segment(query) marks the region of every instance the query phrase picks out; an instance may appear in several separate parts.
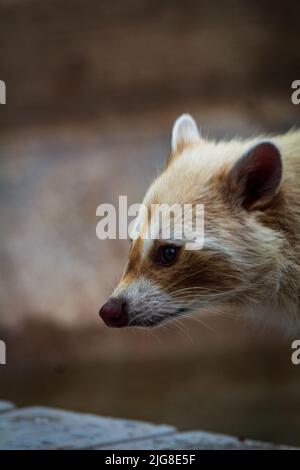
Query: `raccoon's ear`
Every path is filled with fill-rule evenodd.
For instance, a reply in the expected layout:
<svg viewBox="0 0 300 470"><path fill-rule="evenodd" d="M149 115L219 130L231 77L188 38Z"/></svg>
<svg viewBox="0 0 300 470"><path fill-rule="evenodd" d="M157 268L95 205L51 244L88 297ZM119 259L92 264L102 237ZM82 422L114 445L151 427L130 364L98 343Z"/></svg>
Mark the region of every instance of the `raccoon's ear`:
<svg viewBox="0 0 300 470"><path fill-rule="evenodd" d="M229 190L227 193L233 203L240 205L247 210L260 210L264 209L271 203L279 188L282 176L282 161L280 153L276 146L272 143L268 142L262 142L253 147L238 160L230 171L229 176L227 189Z"/></svg>
<svg viewBox="0 0 300 470"><path fill-rule="evenodd" d="M171 143L172 153L176 153L178 150L183 149L183 147L187 144L200 142L200 134L198 128L194 119L188 114L182 114L175 122L173 126L172 133L172 139Z"/></svg>

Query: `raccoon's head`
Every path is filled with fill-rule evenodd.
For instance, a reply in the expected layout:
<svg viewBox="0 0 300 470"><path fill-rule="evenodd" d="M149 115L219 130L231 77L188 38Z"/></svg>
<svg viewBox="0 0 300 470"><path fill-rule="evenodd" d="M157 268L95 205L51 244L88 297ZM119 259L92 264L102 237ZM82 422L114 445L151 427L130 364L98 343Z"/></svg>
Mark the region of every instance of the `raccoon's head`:
<svg viewBox="0 0 300 470"><path fill-rule="evenodd" d="M269 142L259 140L220 142L207 141L202 138L192 117L188 115L183 115L175 122L172 133L172 152L162 173L149 188L143 203L149 210L139 215L140 236L131 241L128 261L122 278L109 300L100 310L100 314L106 324L114 327L133 326L153 326L200 309L217 309L254 303L259 304L276 292L280 277L277 261L283 241L277 228L276 215L282 203L280 187L282 172L281 156L276 146ZM204 205L204 238L198 247L196 242L192 247L189 239L178 236L177 217L171 217L171 237L162 238L158 218L153 216L152 206L161 204L176 205ZM192 214L192 226L196 214L193 209ZM149 237L150 232L156 236Z"/></svg>

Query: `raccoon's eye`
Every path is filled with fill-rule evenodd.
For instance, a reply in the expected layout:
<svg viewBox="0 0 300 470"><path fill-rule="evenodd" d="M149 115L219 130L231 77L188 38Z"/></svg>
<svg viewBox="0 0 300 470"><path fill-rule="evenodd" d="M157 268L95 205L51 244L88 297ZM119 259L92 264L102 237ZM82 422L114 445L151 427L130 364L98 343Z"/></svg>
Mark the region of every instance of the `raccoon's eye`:
<svg viewBox="0 0 300 470"><path fill-rule="evenodd" d="M164 245L166 246L162 246L159 248L158 257L159 264L166 266L170 266L170 265L175 263L178 257L180 249L180 247L173 245Z"/></svg>

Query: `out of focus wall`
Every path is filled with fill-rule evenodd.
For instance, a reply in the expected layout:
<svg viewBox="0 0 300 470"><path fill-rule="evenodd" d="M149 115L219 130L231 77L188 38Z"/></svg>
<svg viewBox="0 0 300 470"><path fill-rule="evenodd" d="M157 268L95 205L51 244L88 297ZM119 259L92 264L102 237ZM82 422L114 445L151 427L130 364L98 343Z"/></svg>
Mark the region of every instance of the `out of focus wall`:
<svg viewBox="0 0 300 470"><path fill-rule="evenodd" d="M0 78L7 82L7 104L0 107L1 161L0 177L2 222L1 239L1 259L2 289L0 322L15 324L23 316L34 315L52 318L68 324L74 320L89 321L117 280L126 256L127 244L99 242L95 237L96 207L103 202L116 202L119 194L127 194L131 202L139 202L147 186L162 166L168 152L170 128L177 114L184 111L192 112L208 135L217 138L236 134L245 135L263 131L282 131L299 122L299 109L291 103L291 82L299 76L299 2L275 2L261 1L198 2L126 0L121 2L101 2L94 0L19 0L9 1L1 0L0 5Z"/></svg>
<svg viewBox="0 0 300 470"><path fill-rule="evenodd" d="M130 113L187 108L192 109L202 105L242 104L250 110L260 107L261 100L270 102L280 98L287 99L291 82L297 78L299 63L299 22L300 6L297 0L287 2L262 0L247 2L236 0L220 1L140 0L126 0L118 2L87 0L0 0L0 76L8 85L8 103L5 110L0 113L0 128L78 121L89 118L100 118L105 121L107 114L113 113L124 119Z"/></svg>
<svg viewBox="0 0 300 470"><path fill-rule="evenodd" d="M144 191L162 166L170 148L170 127L179 113L192 112L201 127L203 134L211 138L229 138L234 135L248 136L258 132L282 132L299 123L300 107L291 103L291 82L300 78L299 1L232 1L126 0L118 2L91 0L0 0L0 78L7 84L7 105L0 105L0 338L7 342L7 365L0 370L1 398L11 399L20 404L43 404L113 415L174 423L182 429L201 428L285 443L299 444L300 399L299 392L300 375L290 362L290 340L259 324L255 326L234 315L203 317L153 331L113 331L105 327L98 318L98 309L110 293L122 271L128 249L126 241L99 241L96 237L96 207L103 202L117 203L120 194L128 195L129 203L141 201Z"/></svg>

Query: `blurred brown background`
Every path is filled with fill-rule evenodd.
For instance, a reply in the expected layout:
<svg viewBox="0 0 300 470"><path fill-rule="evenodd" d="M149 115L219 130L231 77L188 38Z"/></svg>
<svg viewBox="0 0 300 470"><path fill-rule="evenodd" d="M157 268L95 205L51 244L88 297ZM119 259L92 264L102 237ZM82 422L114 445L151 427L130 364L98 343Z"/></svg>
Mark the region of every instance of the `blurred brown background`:
<svg viewBox="0 0 300 470"><path fill-rule="evenodd" d="M8 104L0 106L0 196L1 220L0 243L0 338L7 342L7 365L0 368L0 397L14 400L19 404L39 404L174 424L181 429L204 429L284 443L300 444L300 367L292 366L290 360L290 338L236 318L200 318L203 323L183 321L184 332L174 325L153 331L110 331L98 319L98 309L117 281L126 259L127 242L99 241L96 237L96 207L103 202L117 202L119 194L128 194L130 202L140 202L146 188L161 167L168 152L172 121L182 112L192 112L207 136L228 138L235 134L247 136L257 132L281 132L300 124L300 106L291 104L291 82L300 78L300 3L296 1L186 1L163 1L127 0L120 2L101 2L94 0L0 0L0 79L6 80Z"/></svg>

